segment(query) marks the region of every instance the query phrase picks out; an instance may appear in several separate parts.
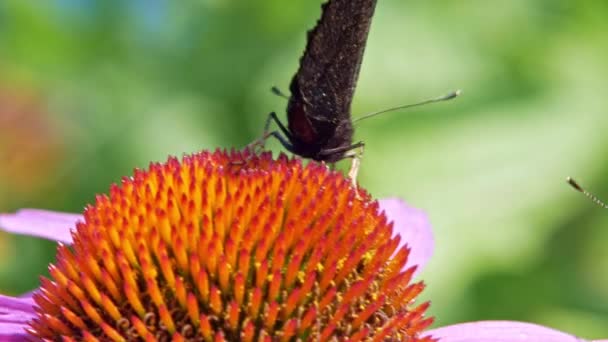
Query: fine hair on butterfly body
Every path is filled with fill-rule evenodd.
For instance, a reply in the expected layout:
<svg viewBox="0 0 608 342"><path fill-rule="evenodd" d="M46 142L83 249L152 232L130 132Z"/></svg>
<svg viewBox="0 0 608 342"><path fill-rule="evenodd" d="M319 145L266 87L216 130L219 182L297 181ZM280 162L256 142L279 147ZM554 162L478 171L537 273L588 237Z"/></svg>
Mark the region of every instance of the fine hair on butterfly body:
<svg viewBox="0 0 608 342"><path fill-rule="evenodd" d="M608 208L608 205L607 205L602 201L594 195L585 190L581 185L572 178L571 177L567 177L567 181L570 186L571 186L576 190L582 193L591 200L598 205L604 208Z"/></svg>

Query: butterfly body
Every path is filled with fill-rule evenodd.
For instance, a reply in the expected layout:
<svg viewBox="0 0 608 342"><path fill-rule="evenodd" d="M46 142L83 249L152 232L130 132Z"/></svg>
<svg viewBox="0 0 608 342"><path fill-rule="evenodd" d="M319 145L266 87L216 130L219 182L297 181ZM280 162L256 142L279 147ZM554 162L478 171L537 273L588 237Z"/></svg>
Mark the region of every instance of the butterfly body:
<svg viewBox="0 0 608 342"><path fill-rule="evenodd" d="M350 113L352 100L357 81L376 0L330 0L322 6L322 14L315 27L308 32L306 48L300 60L300 65L290 84L290 95L287 110L287 128L282 124L273 113L270 117L277 122L285 137L280 136L277 131L271 133L290 151L303 157L326 162L334 162L352 156L352 149L363 146L361 142L353 144L353 126Z"/></svg>
<svg viewBox="0 0 608 342"><path fill-rule="evenodd" d="M348 150L352 144L353 134L353 127L350 118L350 112L340 113L334 113L331 115L317 115L313 112L314 108L310 105L306 105L306 101L302 99L298 87L292 88L292 96L288 105L288 128L291 135L290 141L293 153L297 154L303 157L320 161L333 162L339 161Z"/></svg>

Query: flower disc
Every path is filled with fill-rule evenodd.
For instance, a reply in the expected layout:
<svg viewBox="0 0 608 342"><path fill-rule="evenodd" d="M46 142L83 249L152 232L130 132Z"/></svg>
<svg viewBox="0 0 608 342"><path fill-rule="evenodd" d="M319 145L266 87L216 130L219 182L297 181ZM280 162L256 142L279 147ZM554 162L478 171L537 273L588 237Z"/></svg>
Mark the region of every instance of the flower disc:
<svg viewBox="0 0 608 342"><path fill-rule="evenodd" d="M30 322L32 335L48 340L125 341L137 340L212 341L272 341L385 340L418 341L419 332L431 324L432 319L423 317L428 304L414 305L415 298L423 289L423 283L410 283L414 268L403 270L409 252L392 233L392 226L373 200L362 190L357 194L348 179L318 163L303 165L299 159L290 159L282 155L275 161L268 152L258 156L246 151L230 153L220 151L201 153L153 164L146 170L136 170L133 176L111 187L109 196L97 196L95 204L86 208L83 222L78 223L73 233L73 246L59 246L56 263L50 266L51 279L42 279L41 291L35 295L39 316Z"/></svg>

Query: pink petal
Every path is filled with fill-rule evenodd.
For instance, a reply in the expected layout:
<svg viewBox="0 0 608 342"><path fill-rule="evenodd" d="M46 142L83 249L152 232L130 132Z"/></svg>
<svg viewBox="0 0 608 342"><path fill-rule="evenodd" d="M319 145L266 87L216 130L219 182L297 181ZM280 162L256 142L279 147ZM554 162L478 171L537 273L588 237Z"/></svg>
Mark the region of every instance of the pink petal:
<svg viewBox="0 0 608 342"><path fill-rule="evenodd" d="M403 200L396 198L387 198L378 200L381 210L384 210L389 220L394 222L394 231L401 235L402 241L410 247L411 251L406 265L408 267L417 265L416 275L422 270L429 260L432 255L434 247L434 240L430 223L426 214L421 210L408 206Z"/></svg>
<svg viewBox="0 0 608 342"><path fill-rule="evenodd" d="M540 342L582 342L587 341L563 332L538 325L529 323L508 321L481 321L453 325L427 331L424 335L429 335L440 339L440 342Z"/></svg>
<svg viewBox="0 0 608 342"><path fill-rule="evenodd" d="M9 314L14 313L20 313L32 315L35 313L34 308L34 302L32 298L19 298L2 295L0 295L0 321L2 321L2 318Z"/></svg>
<svg viewBox="0 0 608 342"><path fill-rule="evenodd" d="M29 300L33 302L33 295L37 293L38 291L36 290L35 290L19 295L19 299L25 300Z"/></svg>
<svg viewBox="0 0 608 342"><path fill-rule="evenodd" d="M28 321L35 317L32 299L24 299L16 298L0 295L0 341L28 341L28 335L24 330L27 326Z"/></svg>
<svg viewBox="0 0 608 342"><path fill-rule="evenodd" d="M13 214L0 214L0 229L14 233L40 237L55 241L71 244L72 240L70 231L75 225L78 220L83 220L82 215L57 212L35 209L22 209Z"/></svg>
<svg viewBox="0 0 608 342"><path fill-rule="evenodd" d="M27 325L23 324L4 323L0 322L0 341L5 342L21 342L32 341L31 337L26 332L24 329L28 327Z"/></svg>

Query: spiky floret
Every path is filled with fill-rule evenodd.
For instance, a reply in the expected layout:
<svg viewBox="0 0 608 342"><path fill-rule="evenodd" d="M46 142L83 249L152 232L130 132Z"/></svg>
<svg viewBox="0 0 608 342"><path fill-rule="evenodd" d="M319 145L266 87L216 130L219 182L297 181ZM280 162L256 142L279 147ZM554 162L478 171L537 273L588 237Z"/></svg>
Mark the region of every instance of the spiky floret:
<svg viewBox="0 0 608 342"><path fill-rule="evenodd" d="M250 153L217 151L201 153L150 165L148 171L136 170L133 177L123 179L121 185L112 185L109 196L97 196L95 205L86 207L83 222L78 223L73 234L73 246L59 246L56 263L50 266L51 279L42 279L41 291L35 296L39 315L30 324L30 334L48 340L125 341L131 340L218 341L286 341L371 340L422 341L418 333L432 323L432 319L423 317L429 303L415 305L414 300L424 287L422 283L410 283L414 268L402 271L410 250L399 246L399 236L392 237L392 226L367 194L359 188L359 196L342 175L316 163L303 166L299 159L289 159L282 154L276 161L267 153L258 156Z"/></svg>

